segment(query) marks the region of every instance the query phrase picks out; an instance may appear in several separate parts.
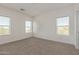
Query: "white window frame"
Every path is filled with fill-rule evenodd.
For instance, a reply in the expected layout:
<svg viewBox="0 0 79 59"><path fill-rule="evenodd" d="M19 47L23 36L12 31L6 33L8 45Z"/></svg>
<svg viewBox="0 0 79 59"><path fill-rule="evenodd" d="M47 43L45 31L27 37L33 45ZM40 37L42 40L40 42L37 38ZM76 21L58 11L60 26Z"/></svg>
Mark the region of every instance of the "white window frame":
<svg viewBox="0 0 79 59"><path fill-rule="evenodd" d="M56 33L59 35L69 36L70 34L70 17L68 16L63 16L61 17L57 17L56 20ZM68 34L63 34L65 33L61 34L63 33L59 34L58 31L58 27L60 27L62 26L58 26L57 21L58 18L65 18L63 17L68 17L69 18L68 22L69 20L68 25L63 25L62 27L67 26L68 26Z"/></svg>
<svg viewBox="0 0 79 59"><path fill-rule="evenodd" d="M33 27L32 22L33 21L27 20L25 22L25 33L32 33L33 31L32 32ZM31 22L31 29L30 27L31 31L29 32L26 31L26 22Z"/></svg>
<svg viewBox="0 0 79 59"><path fill-rule="evenodd" d="M7 34L0 34L0 36L6 36L11 34L11 21L10 17L6 16L2 16L0 17L5 17L9 18L9 26L7 25L0 25L0 26L4 26L2 27L7 26L9 27L9 33Z"/></svg>

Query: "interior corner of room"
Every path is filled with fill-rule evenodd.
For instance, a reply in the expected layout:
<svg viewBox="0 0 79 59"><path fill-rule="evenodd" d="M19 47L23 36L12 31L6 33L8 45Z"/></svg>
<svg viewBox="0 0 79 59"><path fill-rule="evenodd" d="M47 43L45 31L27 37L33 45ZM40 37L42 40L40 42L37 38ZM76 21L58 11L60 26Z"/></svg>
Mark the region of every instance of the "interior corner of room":
<svg viewBox="0 0 79 59"><path fill-rule="evenodd" d="M5 31L5 29L3 32L0 32L1 36L0 34L0 44L2 45L7 43L16 41L25 39L26 38L34 37L39 38L41 38L47 40L59 42L68 44L72 45L77 49L79 49L79 4L70 3L68 4L69 3L59 4L52 4L54 3L47 4L49 3L45 4L30 4L32 3L26 4L28 3L23 4L19 3L20 4L14 3L16 4L0 4L0 28L1 28L0 31L2 31L3 28L4 30L4 27L9 29L9 34L2 33ZM4 18L9 19L6 23L4 19L6 19ZM2 16L4 21L1 20L2 18ZM7 17L9 18L6 18ZM6 27L7 26L9 27Z"/></svg>

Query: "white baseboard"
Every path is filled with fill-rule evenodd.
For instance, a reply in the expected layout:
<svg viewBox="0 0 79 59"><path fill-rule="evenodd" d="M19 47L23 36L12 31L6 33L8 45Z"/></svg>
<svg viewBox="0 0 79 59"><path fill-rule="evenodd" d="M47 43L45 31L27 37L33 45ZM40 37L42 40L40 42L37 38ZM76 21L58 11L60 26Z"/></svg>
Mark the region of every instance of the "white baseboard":
<svg viewBox="0 0 79 59"><path fill-rule="evenodd" d="M45 39L49 39L48 36L46 36L42 34L34 34L34 37Z"/></svg>
<svg viewBox="0 0 79 59"><path fill-rule="evenodd" d="M16 37L8 39L4 39L3 41L0 41L0 45L12 42L16 41L21 40L32 37L33 36L29 35L25 37L20 37L16 38Z"/></svg>
<svg viewBox="0 0 79 59"><path fill-rule="evenodd" d="M61 42L61 43L69 44L75 46L76 45L69 42L65 42L58 40L56 38L50 38L48 35L43 35L43 34L34 34L34 37L37 37L37 38L42 38L42 39L51 40L51 41ZM54 39L54 40L51 39ZM56 39L56 40L55 40Z"/></svg>

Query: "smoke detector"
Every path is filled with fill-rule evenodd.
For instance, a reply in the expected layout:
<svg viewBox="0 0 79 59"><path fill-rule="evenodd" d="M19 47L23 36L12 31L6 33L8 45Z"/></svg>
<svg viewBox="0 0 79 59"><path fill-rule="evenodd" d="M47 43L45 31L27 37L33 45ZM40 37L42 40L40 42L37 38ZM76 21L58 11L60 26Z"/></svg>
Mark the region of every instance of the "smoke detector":
<svg viewBox="0 0 79 59"><path fill-rule="evenodd" d="M21 8L20 11L25 11L25 9Z"/></svg>

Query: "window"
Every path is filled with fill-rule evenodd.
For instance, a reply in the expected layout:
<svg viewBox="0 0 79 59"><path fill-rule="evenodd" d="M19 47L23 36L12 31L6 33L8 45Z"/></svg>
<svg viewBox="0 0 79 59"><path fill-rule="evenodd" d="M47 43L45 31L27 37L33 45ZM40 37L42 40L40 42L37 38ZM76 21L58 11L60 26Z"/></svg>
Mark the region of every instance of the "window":
<svg viewBox="0 0 79 59"><path fill-rule="evenodd" d="M27 33L31 33L32 31L32 22L30 21L26 21L25 24L25 32Z"/></svg>
<svg viewBox="0 0 79 59"><path fill-rule="evenodd" d="M10 18L2 16L0 16L0 35L9 35L10 33Z"/></svg>
<svg viewBox="0 0 79 59"><path fill-rule="evenodd" d="M61 18L57 18L57 34L62 35L69 35L69 17L59 17Z"/></svg>

